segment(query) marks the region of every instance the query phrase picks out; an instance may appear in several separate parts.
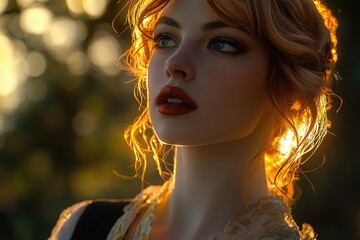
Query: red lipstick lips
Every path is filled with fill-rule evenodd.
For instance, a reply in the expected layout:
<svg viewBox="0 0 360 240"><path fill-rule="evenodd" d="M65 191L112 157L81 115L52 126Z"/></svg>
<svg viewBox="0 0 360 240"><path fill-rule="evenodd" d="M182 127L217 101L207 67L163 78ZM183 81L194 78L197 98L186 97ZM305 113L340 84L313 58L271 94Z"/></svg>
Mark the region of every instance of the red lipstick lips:
<svg viewBox="0 0 360 240"><path fill-rule="evenodd" d="M181 88L177 87L164 86L161 90L158 96L157 97L156 102L158 106L158 110L161 114L168 115L181 115L189 113L197 109L197 106L191 97L188 96Z"/></svg>

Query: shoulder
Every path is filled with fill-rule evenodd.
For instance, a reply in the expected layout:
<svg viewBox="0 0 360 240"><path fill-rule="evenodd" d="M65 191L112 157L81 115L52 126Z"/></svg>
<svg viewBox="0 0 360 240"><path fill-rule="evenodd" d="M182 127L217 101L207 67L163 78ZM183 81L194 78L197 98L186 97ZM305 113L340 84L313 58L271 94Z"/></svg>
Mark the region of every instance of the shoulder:
<svg viewBox="0 0 360 240"><path fill-rule="evenodd" d="M290 240L288 239L295 240L316 240L316 235L313 229L309 224L303 223L302 225L302 229L300 230L297 226L293 226L286 224L280 225L272 230L272 231L265 233L261 238L261 240L274 240L272 239L281 240Z"/></svg>
<svg viewBox="0 0 360 240"><path fill-rule="evenodd" d="M51 234L50 240L57 240L78 239L88 235L94 237L93 234L94 234L100 237L95 239L99 239L108 233L116 220L123 214L124 208L129 202L128 200L92 200L78 203L64 210L61 214L58 221Z"/></svg>
<svg viewBox="0 0 360 240"><path fill-rule="evenodd" d="M289 226L285 223L272 228L271 231L266 232L262 235L261 240L270 240L274 239L281 240L290 240L288 239L295 240L301 240L298 229L295 227L293 227Z"/></svg>
<svg viewBox="0 0 360 240"><path fill-rule="evenodd" d="M62 211L56 224L51 233L49 240L62 240L71 239L71 237L75 229L76 225L79 220L80 217L88 205L92 203L94 201L89 200L88 201L84 201L73 205L69 207Z"/></svg>
<svg viewBox="0 0 360 240"><path fill-rule="evenodd" d="M311 226L307 224L303 224L301 231L292 216L290 207L288 204L284 203L282 199L276 196L271 196L259 200L250 210L247 216L249 220L252 224L253 229L258 229L261 236L259 239L264 240L289 240L287 239L296 240L316 240L316 235Z"/></svg>

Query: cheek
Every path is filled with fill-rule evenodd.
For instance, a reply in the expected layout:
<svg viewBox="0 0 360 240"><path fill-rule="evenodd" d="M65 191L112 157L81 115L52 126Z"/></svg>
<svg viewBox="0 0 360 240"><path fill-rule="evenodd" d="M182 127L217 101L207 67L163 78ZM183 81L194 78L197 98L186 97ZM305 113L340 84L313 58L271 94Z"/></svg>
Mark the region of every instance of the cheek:
<svg viewBox="0 0 360 240"><path fill-rule="evenodd" d="M207 89L209 105L208 112L212 111L214 121L213 124L217 125L221 124L224 128L228 128L234 131L238 130L240 135L246 135L254 129L264 114L270 102L267 95L266 86L267 72L265 67L259 70L252 67L234 67L229 68L227 65L226 69L214 69L208 73L208 78L214 82Z"/></svg>
<svg viewBox="0 0 360 240"><path fill-rule="evenodd" d="M214 68L208 75L207 79L211 79L214 83L210 85L207 90L213 94L209 99L217 100L214 102L228 103L225 105L246 107L244 108L250 108L257 105L267 99L266 81L267 77L267 73L266 68L255 69L254 66L247 68L246 66L238 67L230 67L219 69Z"/></svg>
<svg viewBox="0 0 360 240"><path fill-rule="evenodd" d="M149 64L148 72L147 77L147 84L148 104L150 106L154 104L155 104L154 100L160 90L164 73L164 67L161 62L157 61L155 60L157 59L152 59Z"/></svg>
<svg viewBox="0 0 360 240"><path fill-rule="evenodd" d="M161 119L162 119L157 109L156 99L162 87L166 86L166 79L164 74L165 65L163 60L155 57L150 61L149 65L147 77L147 106L149 110L150 120L156 133L159 128L160 125L161 127Z"/></svg>

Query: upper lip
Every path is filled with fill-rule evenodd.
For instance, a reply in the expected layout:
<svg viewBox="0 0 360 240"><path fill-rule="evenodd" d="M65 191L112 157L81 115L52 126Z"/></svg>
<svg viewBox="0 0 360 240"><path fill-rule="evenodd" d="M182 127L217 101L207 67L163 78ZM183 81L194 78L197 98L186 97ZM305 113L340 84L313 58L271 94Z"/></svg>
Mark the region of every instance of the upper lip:
<svg viewBox="0 0 360 240"><path fill-rule="evenodd" d="M157 97L156 102L159 106L159 104L167 103L167 100L171 98L174 98L182 100L182 104L184 104L194 109L198 108L197 107L196 103L194 101L185 91L178 87L164 86L160 91Z"/></svg>

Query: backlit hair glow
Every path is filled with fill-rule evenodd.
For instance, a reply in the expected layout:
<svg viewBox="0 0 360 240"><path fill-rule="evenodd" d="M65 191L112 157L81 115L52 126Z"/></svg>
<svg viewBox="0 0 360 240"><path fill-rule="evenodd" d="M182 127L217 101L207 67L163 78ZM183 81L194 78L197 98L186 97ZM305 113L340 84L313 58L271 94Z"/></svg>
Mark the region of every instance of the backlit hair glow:
<svg viewBox="0 0 360 240"><path fill-rule="evenodd" d="M270 68L268 83L268 93L273 104L275 113L273 118L272 131L268 144L264 147L265 159L265 167L270 191L287 199L292 199L296 198L293 185L293 181L297 179L300 166L305 160L301 159L305 153L312 152L320 145L330 124L327 118L327 112L330 108L331 104L333 73L337 59L337 39L336 35L337 21L328 8L320 0L231 0L237 11L235 16L233 10L226 9L221 0L206 0L217 15L230 25L246 24L253 36L270 56ZM156 136L150 122L147 98L147 72L153 49L151 38L155 24L162 10L170 0L128 0L129 11L128 20L132 34L132 44L125 56L125 66L137 79L134 91L135 97L139 103L141 113L125 131L124 137L135 156L135 167L137 175L144 179L147 163L147 156L155 160L160 175L164 177L170 173L165 162L166 156L173 148L163 144Z"/></svg>

